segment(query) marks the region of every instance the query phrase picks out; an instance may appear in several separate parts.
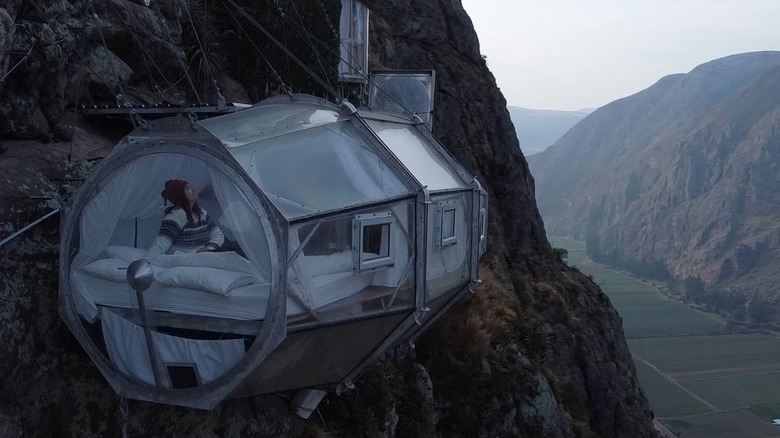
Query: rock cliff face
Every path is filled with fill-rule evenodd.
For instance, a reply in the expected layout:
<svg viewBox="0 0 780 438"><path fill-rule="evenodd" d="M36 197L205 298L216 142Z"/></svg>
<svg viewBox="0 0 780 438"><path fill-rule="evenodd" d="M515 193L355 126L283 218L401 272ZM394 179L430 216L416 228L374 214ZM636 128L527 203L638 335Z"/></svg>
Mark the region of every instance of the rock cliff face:
<svg viewBox="0 0 780 438"><path fill-rule="evenodd" d="M323 422L316 415L306 423L289 413L283 394L232 400L210 413L130 401L126 405L110 389L56 315L56 224L48 222L0 249L0 279L3 285L0 309L0 428L19 429L27 436L121 436L312 436L469 436L632 437L655 436L650 411L638 384L616 311L596 285L552 255L534 199L534 184L518 146L505 102L479 52L477 39L469 19L458 1L415 2L396 0L372 3L372 65L376 67L436 69L437 75L435 133L484 183L491 196L489 251L482 261L482 283L474 296L464 300L419 342L416 349L400 348L370 369L351 393L328 396L321 407ZM54 139L53 143L5 141L0 161L12 155L17 166L40 170L51 179L62 175L62 157L88 158L100 153L113 139L79 118L80 127L71 128L64 107L76 97L66 65L42 62L38 51L31 52L48 79L15 77L26 70L12 71L0 89L6 108L0 108L4 137ZM150 16L144 4L118 0L94 1L96 9L106 11L106 28L115 30L106 54L94 32L85 41L67 33L86 28L86 2L51 1L11 2L1 14L8 17L2 41L16 41L17 22L30 22L32 28L50 32L59 57L74 65L91 53L97 58L122 60L128 83L143 91L143 67L125 42L146 31L145 48L163 40L153 26L138 25ZM31 206L21 185L26 175L17 172L14 180L0 181L12 196L2 198L7 232L46 212ZM181 41L182 16L175 0L159 3L175 41ZM235 92L259 99L267 81L239 80ZM106 97L117 88L107 80L89 87L93 99L103 86ZM223 83L245 71L235 65L227 69ZM39 151L35 160L24 160L25 151ZM177 56L178 45L158 44ZM60 135L73 136L73 141L56 142ZM319 2L299 3L320 10Z"/></svg>
<svg viewBox="0 0 780 438"><path fill-rule="evenodd" d="M776 261L780 258L777 219L780 214L778 191L780 99L774 91L779 84L780 52L759 52L731 56L701 65L688 74L668 76L646 90L610 104L592 113L547 151L529 160L538 184L539 205L551 233L585 238L591 256L647 275L676 281L676 289L692 300L730 314L735 321L766 322L778 317L773 307L778 298Z"/></svg>

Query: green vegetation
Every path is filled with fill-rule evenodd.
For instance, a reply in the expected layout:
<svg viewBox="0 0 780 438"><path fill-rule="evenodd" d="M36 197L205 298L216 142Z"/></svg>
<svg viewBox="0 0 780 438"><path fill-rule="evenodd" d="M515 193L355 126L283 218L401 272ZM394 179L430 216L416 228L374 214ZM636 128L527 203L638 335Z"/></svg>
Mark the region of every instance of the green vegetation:
<svg viewBox="0 0 780 438"><path fill-rule="evenodd" d="M655 414L672 432L683 437L761 437L780 436L780 428L772 425L771 420L780 416L780 338L768 334L730 329L719 316L694 309L664 295L653 285L592 261L587 257L584 242L555 238L550 243L568 256L567 264L578 268L599 284L623 319L623 326L631 352L634 356L639 380ZM699 285L694 279L689 282L687 290L695 291Z"/></svg>
<svg viewBox="0 0 780 438"><path fill-rule="evenodd" d="M568 252L566 249L562 248L554 247L553 249L553 253L556 258L561 261L562 261L568 258Z"/></svg>

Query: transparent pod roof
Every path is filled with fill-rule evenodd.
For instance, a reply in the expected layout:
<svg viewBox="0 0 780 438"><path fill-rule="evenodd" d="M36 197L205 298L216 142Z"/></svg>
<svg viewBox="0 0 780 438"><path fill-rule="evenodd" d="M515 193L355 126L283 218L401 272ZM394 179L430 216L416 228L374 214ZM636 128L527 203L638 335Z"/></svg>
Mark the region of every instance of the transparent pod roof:
<svg viewBox="0 0 780 438"><path fill-rule="evenodd" d="M400 166L375 137L353 117L346 115L336 107L324 101L296 96L294 100L285 96L268 101L229 117L220 117L202 121L201 125L205 127L226 146L229 152L283 214L289 219L293 219L381 201L415 193L418 189L406 170Z"/></svg>
<svg viewBox="0 0 780 438"><path fill-rule="evenodd" d="M385 116L385 120L379 119L374 115L370 114L366 120L368 124L398 159L412 174L418 182L432 191L459 189L470 189L470 184L456 171L457 167L447 159L440 149L434 147L432 138L427 138L416 125L405 123L392 122Z"/></svg>

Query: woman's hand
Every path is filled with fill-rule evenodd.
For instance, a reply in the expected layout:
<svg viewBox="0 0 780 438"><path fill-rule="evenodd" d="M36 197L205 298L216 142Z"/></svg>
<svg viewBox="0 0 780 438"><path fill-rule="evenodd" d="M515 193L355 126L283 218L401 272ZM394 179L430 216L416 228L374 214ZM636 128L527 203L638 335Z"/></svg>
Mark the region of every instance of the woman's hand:
<svg viewBox="0 0 780 438"><path fill-rule="evenodd" d="M217 248L213 243L210 243L200 248L195 252L201 253L199 252L212 252L216 250Z"/></svg>

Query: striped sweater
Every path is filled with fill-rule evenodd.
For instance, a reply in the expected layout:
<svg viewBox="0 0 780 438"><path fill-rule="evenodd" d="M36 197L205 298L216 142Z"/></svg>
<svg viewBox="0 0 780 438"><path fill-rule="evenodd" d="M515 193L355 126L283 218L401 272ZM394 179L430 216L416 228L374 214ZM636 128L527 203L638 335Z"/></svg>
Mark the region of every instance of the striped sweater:
<svg viewBox="0 0 780 438"><path fill-rule="evenodd" d="M201 209L201 214L191 222L188 221L185 211L180 208L173 208L163 219L157 237L143 258L147 260L162 254L173 254L179 252L195 252L200 248L208 245L212 250L220 247L224 241L224 235L207 213L205 209Z"/></svg>

